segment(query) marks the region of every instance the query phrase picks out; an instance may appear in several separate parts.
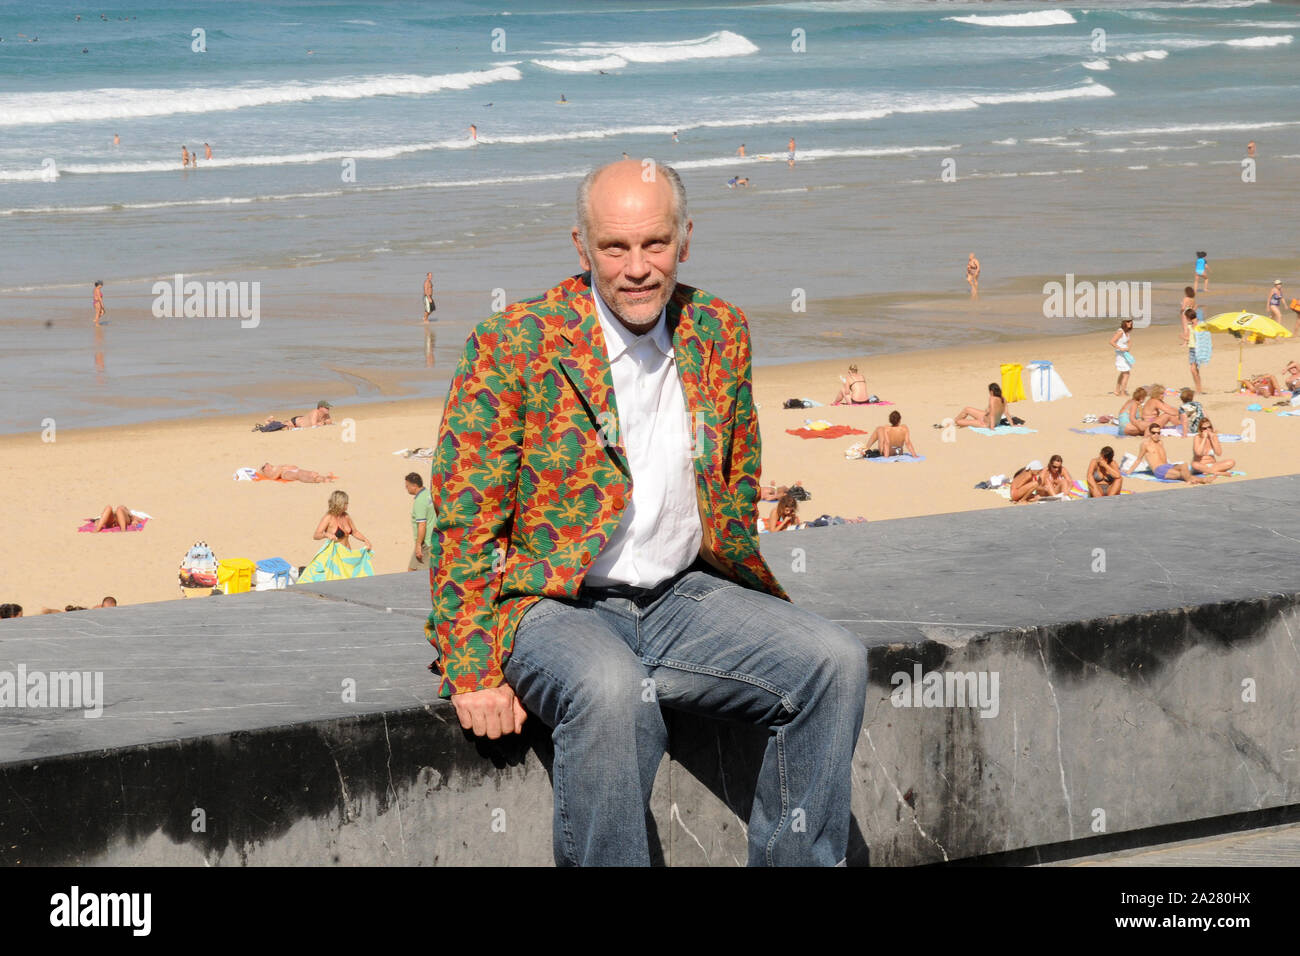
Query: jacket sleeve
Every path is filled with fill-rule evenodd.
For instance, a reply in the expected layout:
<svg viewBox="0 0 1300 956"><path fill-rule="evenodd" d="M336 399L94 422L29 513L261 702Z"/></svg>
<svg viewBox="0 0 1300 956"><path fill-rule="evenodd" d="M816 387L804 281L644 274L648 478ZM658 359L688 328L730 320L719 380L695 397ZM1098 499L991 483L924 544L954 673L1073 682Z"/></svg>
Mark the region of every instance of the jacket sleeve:
<svg viewBox="0 0 1300 956"><path fill-rule="evenodd" d="M498 686L504 681L494 606L513 516L516 483L524 432L523 395L516 365L500 363L501 337L489 319L470 335L450 388L439 430L429 483L434 513L429 531L432 610L425 627L426 636L439 649L442 678L439 692L442 697Z"/></svg>
<svg viewBox="0 0 1300 956"><path fill-rule="evenodd" d="M735 406L730 447L730 456L726 463L726 472L739 523L740 532L748 537L746 550L750 556L743 563L759 586L771 593L788 600L788 596L761 557L758 540L757 524L761 469L761 446L758 417L753 398L752 381L752 353L749 329L743 311L734 307L734 326L729 332L727 348L735 377Z"/></svg>

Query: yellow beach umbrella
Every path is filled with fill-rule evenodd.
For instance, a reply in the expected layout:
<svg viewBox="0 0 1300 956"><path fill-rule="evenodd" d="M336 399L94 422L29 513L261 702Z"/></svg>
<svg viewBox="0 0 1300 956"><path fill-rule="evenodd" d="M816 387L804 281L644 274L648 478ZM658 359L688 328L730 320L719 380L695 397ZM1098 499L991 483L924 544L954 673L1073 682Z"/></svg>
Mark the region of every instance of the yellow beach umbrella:
<svg viewBox="0 0 1300 956"><path fill-rule="evenodd" d="M1270 317L1241 311L1218 314L1195 326L1193 330L1235 334L1239 340L1239 356L1237 379L1241 381L1242 367L1242 353L1245 338L1249 335L1258 336L1262 338L1282 338L1291 337L1292 333Z"/></svg>

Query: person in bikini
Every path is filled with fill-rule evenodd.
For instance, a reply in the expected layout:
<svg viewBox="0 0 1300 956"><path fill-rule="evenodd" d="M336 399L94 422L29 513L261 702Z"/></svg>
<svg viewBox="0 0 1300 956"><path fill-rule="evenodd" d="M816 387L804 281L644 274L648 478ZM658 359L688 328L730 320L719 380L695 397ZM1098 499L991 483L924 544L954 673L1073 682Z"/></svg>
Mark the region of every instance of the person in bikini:
<svg viewBox="0 0 1300 956"><path fill-rule="evenodd" d="M1041 481L1042 465L1041 461L1035 459L1016 471L1013 475L1009 490L1009 498L1012 503L1025 503L1035 501L1047 492Z"/></svg>
<svg viewBox="0 0 1300 956"><path fill-rule="evenodd" d="M901 423L901 413L895 409L889 416L889 426L881 426L876 429L871 439L862 451L870 450L873 445L878 445L881 455L885 457L895 457L905 453L913 457L919 457L911 441L909 428Z"/></svg>
<svg viewBox="0 0 1300 956"><path fill-rule="evenodd" d="M1166 450L1162 442L1160 426L1152 422L1149 426L1147 436L1142 445L1139 457L1126 474L1133 474L1145 460L1150 466L1155 477L1159 479L1184 481L1190 484L1207 484L1218 475L1195 475L1187 464L1181 463L1172 464L1168 463Z"/></svg>
<svg viewBox="0 0 1300 956"><path fill-rule="evenodd" d="M1146 402L1141 407L1141 419L1148 428L1152 424L1157 424L1162 427L1171 427L1179 425L1181 419L1179 411L1163 401L1166 390L1160 384L1155 384L1151 388Z"/></svg>
<svg viewBox="0 0 1300 956"><path fill-rule="evenodd" d="M799 528L798 503L792 495L785 493L772 511L767 523L770 531L775 532Z"/></svg>
<svg viewBox="0 0 1300 956"><path fill-rule="evenodd" d="M978 298L978 284L980 272L980 264L974 253L969 253L968 262L966 268L966 279L971 289L971 294L972 298Z"/></svg>
<svg viewBox="0 0 1300 956"><path fill-rule="evenodd" d="M373 551L373 545L367 537L359 531L347 510L349 502L348 495L342 491L335 491L330 495L327 512L320 521L313 536L313 540L333 539L341 543L346 548L351 548L351 536L356 536L365 546L367 550Z"/></svg>
<svg viewBox="0 0 1300 956"><path fill-rule="evenodd" d="M1194 455L1191 467L1194 473L1221 476L1230 474L1235 465L1235 460L1222 458L1222 450L1219 438L1215 431L1211 421L1207 418L1201 418L1193 442Z"/></svg>
<svg viewBox="0 0 1300 956"><path fill-rule="evenodd" d="M134 514L124 506L109 506L105 507L99 518L94 522L93 531L98 532L116 527L124 531L140 521L140 517Z"/></svg>
<svg viewBox="0 0 1300 956"><path fill-rule="evenodd" d="M277 479L287 481L298 481L306 483L317 483L334 481L336 477L332 475L324 475L309 470L301 469L294 465L273 465L268 461L259 468L258 473L268 479Z"/></svg>
<svg viewBox="0 0 1300 956"><path fill-rule="evenodd" d="M1087 483L1090 497L1101 497L1121 495L1123 480L1119 467L1114 463L1114 449L1110 446L1105 446L1100 449L1099 455L1090 461L1087 470Z"/></svg>
<svg viewBox="0 0 1300 956"><path fill-rule="evenodd" d="M1000 385L996 383L990 383L988 387L989 393L989 405L983 410L968 405L954 416L954 422L957 427L970 427L974 426L991 428L1012 424L1007 409Z"/></svg>
<svg viewBox="0 0 1300 956"><path fill-rule="evenodd" d="M1145 427L1141 421L1141 408L1147 397L1147 390L1143 387L1138 387L1129 400L1120 410L1115 423L1119 428L1121 436L1138 436L1145 433Z"/></svg>
<svg viewBox="0 0 1300 956"><path fill-rule="evenodd" d="M856 364L851 364L848 369L849 374L847 378L841 377L842 384L841 389L830 404L834 405L849 404L855 405L868 404L870 396L865 379L859 372Z"/></svg>
<svg viewBox="0 0 1300 956"><path fill-rule="evenodd" d="M1045 495L1054 496L1064 495L1073 486L1074 480L1064 465L1062 455L1056 454L1049 459L1048 467L1039 474L1039 484L1043 487Z"/></svg>

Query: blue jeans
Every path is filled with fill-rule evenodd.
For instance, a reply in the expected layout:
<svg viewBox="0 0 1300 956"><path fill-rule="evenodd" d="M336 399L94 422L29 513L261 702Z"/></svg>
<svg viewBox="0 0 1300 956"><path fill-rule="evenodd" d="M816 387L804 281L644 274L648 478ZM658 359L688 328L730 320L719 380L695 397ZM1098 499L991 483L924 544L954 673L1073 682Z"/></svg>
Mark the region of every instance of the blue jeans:
<svg viewBox="0 0 1300 956"><path fill-rule="evenodd" d="M745 588L711 571L689 570L653 599L582 595L574 600L541 599L521 620L504 677L529 711L553 729L554 853L558 865L649 865L646 815L655 776L669 741L661 707L764 726L769 732L748 825L749 865L836 865L846 857L850 822L852 754L863 722L867 684L867 651L861 642L842 628L774 596Z"/></svg>

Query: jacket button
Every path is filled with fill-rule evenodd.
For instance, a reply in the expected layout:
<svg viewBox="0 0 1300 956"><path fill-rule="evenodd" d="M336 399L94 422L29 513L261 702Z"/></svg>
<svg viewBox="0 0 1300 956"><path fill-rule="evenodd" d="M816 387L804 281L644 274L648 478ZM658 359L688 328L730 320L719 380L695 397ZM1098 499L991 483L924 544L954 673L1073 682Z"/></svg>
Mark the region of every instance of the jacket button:
<svg viewBox="0 0 1300 956"><path fill-rule="evenodd" d="M616 509L620 509L624 508L625 504L625 498L621 495L617 495L613 500L613 504Z"/></svg>
<svg viewBox="0 0 1300 956"><path fill-rule="evenodd" d="M581 556L580 563L585 566L590 564L592 558L590 553L584 552Z"/></svg>

